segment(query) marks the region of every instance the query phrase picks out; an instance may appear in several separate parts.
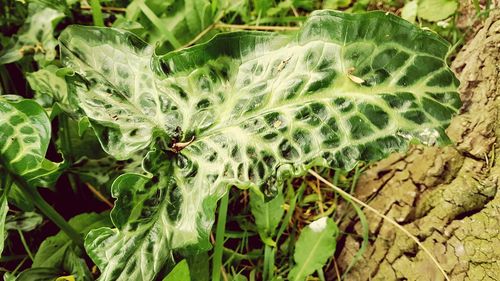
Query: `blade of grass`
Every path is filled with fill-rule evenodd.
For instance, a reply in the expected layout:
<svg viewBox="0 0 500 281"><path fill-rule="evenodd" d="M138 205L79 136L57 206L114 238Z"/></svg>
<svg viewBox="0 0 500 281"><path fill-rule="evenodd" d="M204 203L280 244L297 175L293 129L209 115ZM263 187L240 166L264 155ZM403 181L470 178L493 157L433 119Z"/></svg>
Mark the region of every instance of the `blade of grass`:
<svg viewBox="0 0 500 281"><path fill-rule="evenodd" d="M212 281L219 281L222 268L222 256L224 247L224 243L225 225L226 224L229 196L229 189L223 197L222 196L221 202L219 208L218 218L216 230L216 237L214 250L214 254L212 262L213 266L212 267Z"/></svg>
<svg viewBox="0 0 500 281"><path fill-rule="evenodd" d="M361 245L359 249L354 256L352 260L343 274L341 279L344 279L346 275L359 259L361 259L368 246L369 238L369 226L368 222L364 213L358 205L353 202L350 198L342 196L346 201L352 205L359 219L360 223L362 227L362 241ZM354 192L358 179L361 174L361 170L358 165L356 165L355 172L352 183L350 189L350 193Z"/></svg>
<svg viewBox="0 0 500 281"><path fill-rule="evenodd" d="M324 274L324 273L322 269L320 269L315 272L318 274L320 281L324 281L326 280Z"/></svg>
<svg viewBox="0 0 500 281"><path fill-rule="evenodd" d="M476 11L476 14L479 14L481 10L479 3L479 0L473 0L473 5Z"/></svg>
<svg viewBox="0 0 500 281"><path fill-rule="evenodd" d="M446 280L450 281L448 276L442 267L436 259L432 254L418 239L402 226L395 221L391 218L383 214L377 210L365 203L348 193L336 186L331 183L318 174L311 170L307 172L319 179L338 193L344 198L348 198L353 201L367 209L373 212L393 225L404 233L409 237L425 252L440 271L443 275Z"/></svg>
<svg viewBox="0 0 500 281"><path fill-rule="evenodd" d="M341 281L343 279L341 279L337 263L335 257L333 257L333 263L337 279L337 281Z"/></svg>
<svg viewBox="0 0 500 281"><path fill-rule="evenodd" d="M126 12L126 8L116 7L102 7L101 5L101 10L105 12L111 12L124 13ZM81 6L80 8L83 10L90 10L93 8L89 6Z"/></svg>
<svg viewBox="0 0 500 281"><path fill-rule="evenodd" d="M265 246L264 255L264 264L263 275L266 281L267 280L272 280L273 278L273 273L275 253L275 248L271 246L266 244Z"/></svg>
<svg viewBox="0 0 500 281"><path fill-rule="evenodd" d="M151 22L167 39L172 45L174 49L178 49L182 47L182 45L175 37L165 26L162 22L160 18L158 18L156 14L143 2L145 1L139 1L138 4L140 9L144 14Z"/></svg>
<svg viewBox="0 0 500 281"><path fill-rule="evenodd" d="M344 272L341 279L343 280L344 279L346 275L350 270L362 256L363 254L366 250L368 246L369 236L369 227L368 222L364 213L359 206L352 201L349 197L346 197L342 196L346 201L352 205L360 221L362 228L362 236L363 240L362 241L361 246L354 256L352 260L347 268Z"/></svg>
<svg viewBox="0 0 500 281"><path fill-rule="evenodd" d="M27 255L26 257L22 259L22 260L11 273L13 275L15 275L22 267L28 258Z"/></svg>
<svg viewBox="0 0 500 281"><path fill-rule="evenodd" d="M305 182L303 182L299 188L298 192L295 194L293 185L289 182L288 185L289 185L288 192L290 199L289 207L287 212L284 218L276 237L276 239L277 243L284 232L289 223L292 216L294 212L297 200L301 196L304 191L306 186Z"/></svg>
<svg viewBox="0 0 500 281"><path fill-rule="evenodd" d="M102 27L104 26L104 22L103 17L101 5L99 0L90 0L90 3L94 25Z"/></svg>

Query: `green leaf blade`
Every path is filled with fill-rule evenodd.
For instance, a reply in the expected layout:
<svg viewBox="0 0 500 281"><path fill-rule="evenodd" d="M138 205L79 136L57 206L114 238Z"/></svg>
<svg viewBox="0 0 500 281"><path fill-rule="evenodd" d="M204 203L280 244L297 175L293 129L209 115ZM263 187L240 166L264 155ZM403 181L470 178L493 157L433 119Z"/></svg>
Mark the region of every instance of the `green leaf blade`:
<svg viewBox="0 0 500 281"><path fill-rule="evenodd" d="M114 29L96 28L91 28L80 26L71 26L62 33L59 39L61 43L62 55L65 56L69 67L85 72L87 78L92 77L94 83L77 86L76 95L78 105L82 111L89 119L105 151L120 160L129 158L134 152L144 149L151 141L155 128L173 133L174 129L171 125L176 117L161 113L160 109L168 110L168 100L163 108L157 88L153 83L154 74L150 66L150 61L153 54L153 48L131 34ZM75 84L82 82L76 80Z"/></svg>
<svg viewBox="0 0 500 281"><path fill-rule="evenodd" d="M419 0L418 3L417 16L429 21L438 21L443 20L449 17L454 14L457 10L458 6L458 1L454 0Z"/></svg>
<svg viewBox="0 0 500 281"><path fill-rule="evenodd" d="M184 280L188 281L191 280L189 268L187 261L185 259L180 262L176 264L176 265L172 270L162 281L171 281Z"/></svg>
<svg viewBox="0 0 500 281"><path fill-rule="evenodd" d="M289 280L305 280L307 276L320 269L323 267L328 259L333 256L336 246L336 238L339 233L338 227L331 218L323 217L312 223L310 225L303 229L296 244L294 255L295 265L290 272L288 276Z"/></svg>
<svg viewBox="0 0 500 281"><path fill-rule="evenodd" d="M5 224L5 230L18 230L26 232L30 231L34 229L44 221L41 215L35 212L23 212L21 213L7 216Z"/></svg>
<svg viewBox="0 0 500 281"><path fill-rule="evenodd" d="M111 218L117 229L113 229L106 227L93 230L88 234L85 240L85 247L89 255L101 270L100 280L151 280L160 271L171 251L169 245L179 244L186 245L176 240L185 241L189 244L197 242L196 232L192 230L184 232L179 226L175 225L170 215L164 211L169 210L169 190L172 184L172 179L171 163L160 153L151 152L147 155L143 165L158 173L155 177L136 174L124 174L115 180L112 187L112 195L118 198L111 213Z"/></svg>
<svg viewBox="0 0 500 281"><path fill-rule="evenodd" d="M255 219L255 220L260 236L265 239L268 238L272 238L275 233L275 231L278 226L285 211L283 207L284 201L284 197L282 193L279 193L276 197L271 200L267 202L253 191L250 191L250 208L251 212Z"/></svg>

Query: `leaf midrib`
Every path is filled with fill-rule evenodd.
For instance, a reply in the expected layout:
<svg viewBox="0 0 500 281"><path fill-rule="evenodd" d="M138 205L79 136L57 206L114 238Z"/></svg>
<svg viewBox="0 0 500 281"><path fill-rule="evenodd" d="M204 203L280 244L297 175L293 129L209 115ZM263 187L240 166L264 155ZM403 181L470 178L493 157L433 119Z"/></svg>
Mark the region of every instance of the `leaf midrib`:
<svg viewBox="0 0 500 281"><path fill-rule="evenodd" d="M314 246L307 256L304 263L302 264L305 266L300 267L300 268L294 280L295 281L300 280L300 277L303 271L307 268L309 264L312 259L311 257L312 257L318 247L320 243L328 232L327 229L328 225L326 225L325 228L320 235L320 239L315 240L317 241L314 245Z"/></svg>

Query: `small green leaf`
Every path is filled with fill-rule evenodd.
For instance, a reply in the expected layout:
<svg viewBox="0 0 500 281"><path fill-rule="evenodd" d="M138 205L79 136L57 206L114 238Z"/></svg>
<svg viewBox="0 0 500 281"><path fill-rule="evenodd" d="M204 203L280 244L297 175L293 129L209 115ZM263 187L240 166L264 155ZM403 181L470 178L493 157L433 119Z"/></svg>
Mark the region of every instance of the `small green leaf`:
<svg viewBox="0 0 500 281"><path fill-rule="evenodd" d="M34 229L43 222L43 218L40 214L33 212L24 212L16 214L7 216L5 227L8 230L18 230L26 232L30 231Z"/></svg>
<svg viewBox="0 0 500 281"><path fill-rule="evenodd" d="M348 7L351 4L352 0L326 0L324 1L323 2L323 9L335 9Z"/></svg>
<svg viewBox="0 0 500 281"><path fill-rule="evenodd" d="M85 240L85 247L90 257L102 271L100 280L152 280L159 271L172 250L168 245L178 248L191 244L186 241L197 241L200 234L195 231L196 213L188 210L184 210L184 216L179 218L180 194L174 188L175 183L172 176L172 163L162 152L151 152L146 156L143 165L150 174L149 175L125 174L115 180L112 187L112 195L116 198L115 205L111 213L111 219L117 230L106 227L93 230L87 236ZM203 198L198 194L192 194L193 199ZM141 267L137 266L140 261L145 262ZM169 235L162 235L168 230ZM150 257L165 257L160 259ZM203 235L208 238L208 233Z"/></svg>
<svg viewBox="0 0 500 281"><path fill-rule="evenodd" d="M401 17L406 20L412 23L415 23L415 21L417 14L418 0L414 0L405 4L403 8L401 10Z"/></svg>
<svg viewBox="0 0 500 281"><path fill-rule="evenodd" d="M190 273L187 261L185 259L180 262L176 264L176 265L172 270L162 281L178 281L183 280L187 281L191 280Z"/></svg>
<svg viewBox="0 0 500 281"><path fill-rule="evenodd" d="M67 85L64 76L59 76L58 73L61 69L54 65L50 65L35 72L25 74L26 76L27 80L33 90L36 93L35 98L44 108L51 107L56 101L64 105L68 104L68 94Z"/></svg>
<svg viewBox="0 0 500 281"><path fill-rule="evenodd" d="M82 117L78 122L78 136L82 137L87 130L88 129L90 128L90 122L88 118L86 117Z"/></svg>
<svg viewBox="0 0 500 281"><path fill-rule="evenodd" d="M296 263L288 275L289 280L297 281L301 280L305 280L307 276L320 269L324 266L328 259L333 256L336 246L336 238L339 233L338 227L331 218L323 217L313 222L303 229L295 246L294 259Z"/></svg>
<svg viewBox="0 0 500 281"><path fill-rule="evenodd" d="M434 21L432 22L443 20L449 17L454 14L457 10L458 6L458 2L455 0L418 0L417 16L421 18L430 21Z"/></svg>
<svg viewBox="0 0 500 281"><path fill-rule="evenodd" d="M60 267L33 267L24 271L19 275L17 280L33 281L44 280L57 281L55 280L64 281L93 281L92 275L88 268L83 256L85 255L77 245L72 245L65 248L64 254L60 257L62 263Z"/></svg>
<svg viewBox="0 0 500 281"><path fill-rule="evenodd" d="M192 279L192 280L201 281L209 281L210 277L209 260L209 255L205 252L204 252L192 255L188 255L186 259L188 263L189 267L190 275Z"/></svg>
<svg viewBox="0 0 500 281"><path fill-rule="evenodd" d="M36 270L44 268L48 268L62 276L62 272L70 273L75 276L77 281L84 280L92 280L90 272L84 259L84 254L81 249L72 242L72 241L64 232L60 231L59 233L44 240L40 246L34 258L32 269ZM72 218L69 223L73 228L84 236L91 230L105 226L110 225L109 217L107 213L98 214L94 213L85 213Z"/></svg>
<svg viewBox="0 0 500 281"><path fill-rule="evenodd" d="M3 281L16 281L16 277L11 273L7 272L5 272L3 277Z"/></svg>
<svg viewBox="0 0 500 281"><path fill-rule="evenodd" d="M54 281L74 281L77 279L72 275L68 275L70 276L63 276L59 277Z"/></svg>
<svg viewBox="0 0 500 281"><path fill-rule="evenodd" d="M269 201L265 202L264 198L253 191L250 191L250 209L253 216L254 216L258 231L263 240L267 238L272 238L267 240L271 240L275 233L275 231L279 224L284 213L284 207L283 209L284 199L283 194L279 193L276 197Z"/></svg>
<svg viewBox="0 0 500 281"><path fill-rule="evenodd" d="M8 202L24 212L32 212L36 209L35 208L33 204L30 200L27 200L25 196L22 192L21 189L14 184L12 184L11 188L8 195Z"/></svg>

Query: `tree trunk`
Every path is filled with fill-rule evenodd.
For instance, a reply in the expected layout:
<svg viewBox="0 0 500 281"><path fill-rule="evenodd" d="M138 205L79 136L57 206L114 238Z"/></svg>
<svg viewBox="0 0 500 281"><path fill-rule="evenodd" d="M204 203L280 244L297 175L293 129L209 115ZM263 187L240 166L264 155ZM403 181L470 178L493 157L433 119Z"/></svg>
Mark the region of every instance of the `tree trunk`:
<svg viewBox="0 0 500 281"><path fill-rule="evenodd" d="M463 103L461 113L455 117L447 131L455 146L442 148L418 146L412 147L407 154L395 154L371 167L361 177L356 189L356 196L381 212L393 218L419 239L433 254L452 280L500 280L500 190L499 186L500 167L500 59L500 11L491 12L483 27L461 51L451 65L461 82L459 89ZM409 237L373 213L365 211L369 223L370 243L363 256L347 274L345 280L444 280L443 276L434 263ZM341 243L337 260L340 270L345 270L360 247L362 239L355 235L348 235ZM355 216L351 215L341 227L348 232L362 233L362 228Z"/></svg>

